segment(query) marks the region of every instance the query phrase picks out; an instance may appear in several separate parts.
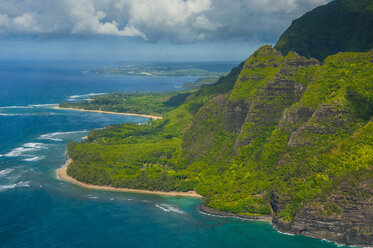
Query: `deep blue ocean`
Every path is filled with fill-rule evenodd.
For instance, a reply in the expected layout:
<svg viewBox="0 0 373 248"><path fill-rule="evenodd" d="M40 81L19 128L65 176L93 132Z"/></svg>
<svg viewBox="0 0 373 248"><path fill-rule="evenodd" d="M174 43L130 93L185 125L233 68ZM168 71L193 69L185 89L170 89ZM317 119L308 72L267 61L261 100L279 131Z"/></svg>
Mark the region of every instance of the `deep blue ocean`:
<svg viewBox="0 0 373 248"><path fill-rule="evenodd" d="M0 61L0 247L18 247L27 248L76 247L80 248L97 247L197 247L300 248L309 248L314 247L329 248L338 246L328 242L300 236L291 236L278 233L267 223L203 215L197 210L201 200L189 198L159 196L130 193L106 192L90 190L56 179L55 170L65 163L66 144L71 141L79 141L92 129L101 128L110 124L128 122L145 122L147 118L61 110L54 110L52 105L64 101L75 101L99 94L112 92L155 91L174 90L181 87L182 83L192 82L197 78L189 77L133 77L116 75L84 74L85 70L109 65L95 62L45 61Z"/></svg>

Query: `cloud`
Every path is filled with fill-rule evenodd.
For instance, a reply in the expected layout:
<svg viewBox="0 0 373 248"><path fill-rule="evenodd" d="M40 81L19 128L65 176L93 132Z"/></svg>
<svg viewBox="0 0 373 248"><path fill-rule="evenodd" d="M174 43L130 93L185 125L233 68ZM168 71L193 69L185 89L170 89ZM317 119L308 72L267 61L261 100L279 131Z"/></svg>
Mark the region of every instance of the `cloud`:
<svg viewBox="0 0 373 248"><path fill-rule="evenodd" d="M27 33L41 32L43 30L42 29L38 24L33 13L25 13L19 16L17 16L13 18L10 17L6 14L0 14L0 33L2 30L2 28L10 29L15 32L19 31Z"/></svg>
<svg viewBox="0 0 373 248"><path fill-rule="evenodd" d="M96 10L94 5L92 1L84 0L77 1L73 0L69 0L65 2L68 4L68 11L70 18L73 22L73 26L71 32L73 34L77 34L84 33L92 34L109 35L124 36L133 37L138 36L147 39L145 35L140 31L131 25L126 25L123 29L119 29L117 21L113 20L109 21L103 21L107 15L105 12Z"/></svg>
<svg viewBox="0 0 373 248"><path fill-rule="evenodd" d="M136 37L150 42L165 41L176 43L192 43L202 41L230 39L255 40L266 42L274 42L283 31L290 25L291 21L317 6L330 2L330 0L199 0L56 0L2 0L0 7L0 34L4 35L11 34L56 35L60 36L89 35Z"/></svg>

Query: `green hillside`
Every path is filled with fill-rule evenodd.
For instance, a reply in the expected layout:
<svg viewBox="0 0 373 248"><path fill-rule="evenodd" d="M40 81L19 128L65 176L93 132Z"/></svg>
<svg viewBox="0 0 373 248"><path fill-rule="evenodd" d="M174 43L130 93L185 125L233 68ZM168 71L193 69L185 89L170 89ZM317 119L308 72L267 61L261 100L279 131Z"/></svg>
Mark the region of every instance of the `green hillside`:
<svg viewBox="0 0 373 248"><path fill-rule="evenodd" d="M291 25L283 34L280 38L275 47L285 55L290 51L294 51L308 58L313 57L322 61L328 56L340 52L367 52L373 48L373 0L336 0L326 5L319 7L307 13L298 19L293 21Z"/></svg>
<svg viewBox="0 0 373 248"><path fill-rule="evenodd" d="M149 122L143 125L127 124L110 126L104 129L92 131L85 142L68 144L68 153L74 162L68 167L68 174L81 181L101 185L147 189L187 191L193 189L204 196L204 204L214 209L249 216L272 215L274 225L281 230L351 244L373 244L373 215L370 203L373 199L373 126L372 122L373 104L373 53L342 53L328 57L320 67L318 60L304 58L293 52L285 56L269 46L263 46L237 68L213 85L204 87L187 97L179 107L165 114L162 120Z"/></svg>

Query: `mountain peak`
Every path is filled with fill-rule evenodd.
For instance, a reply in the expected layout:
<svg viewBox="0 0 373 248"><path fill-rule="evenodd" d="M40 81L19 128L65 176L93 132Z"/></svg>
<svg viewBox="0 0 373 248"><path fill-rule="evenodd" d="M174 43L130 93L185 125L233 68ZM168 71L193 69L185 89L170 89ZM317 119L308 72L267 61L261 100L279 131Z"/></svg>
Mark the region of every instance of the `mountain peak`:
<svg viewBox="0 0 373 248"><path fill-rule="evenodd" d="M366 52L373 48L373 0L337 0L325 5L317 8L307 13L298 19L294 20L291 25L280 38L275 47L278 50L284 55L293 50L303 56L308 58L313 57L322 61L328 56L340 52Z"/></svg>

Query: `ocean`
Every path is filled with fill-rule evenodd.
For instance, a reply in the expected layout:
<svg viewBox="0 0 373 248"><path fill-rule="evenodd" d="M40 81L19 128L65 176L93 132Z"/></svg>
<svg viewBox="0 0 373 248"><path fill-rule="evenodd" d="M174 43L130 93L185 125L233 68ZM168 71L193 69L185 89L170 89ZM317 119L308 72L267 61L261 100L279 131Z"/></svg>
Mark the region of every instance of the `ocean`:
<svg viewBox="0 0 373 248"><path fill-rule="evenodd" d="M0 247L23 247L27 248L76 247L82 248L95 247L218 247L279 248L328 248L337 246L329 242L301 236L292 236L278 233L267 223L212 216L203 214L198 211L199 199L128 193L95 191L87 189L56 179L55 170L65 163L66 144L71 141L80 141L90 130L104 127L111 124L127 122L145 122L147 118L53 109L60 101L77 101L98 94L113 92L127 92L140 91L145 92L174 90L180 88L183 83L195 81L196 77L133 77L117 75L88 74L83 71L93 68L108 66L108 62L76 61L12 61L0 61Z"/></svg>

